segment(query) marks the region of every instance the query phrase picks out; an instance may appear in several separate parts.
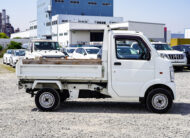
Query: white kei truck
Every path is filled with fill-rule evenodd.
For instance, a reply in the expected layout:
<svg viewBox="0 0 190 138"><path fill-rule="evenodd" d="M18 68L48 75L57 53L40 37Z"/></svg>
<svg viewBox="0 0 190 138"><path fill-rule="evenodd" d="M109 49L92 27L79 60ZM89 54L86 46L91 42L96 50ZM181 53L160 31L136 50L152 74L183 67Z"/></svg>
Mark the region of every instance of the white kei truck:
<svg viewBox="0 0 190 138"><path fill-rule="evenodd" d="M104 31L104 38L102 54L102 59L70 59L66 60L54 59L44 59L34 60L28 59L19 60L16 69L16 74L18 78L18 85L19 89L25 88L27 93L28 93L35 97L35 102L38 109L42 111L53 111L59 107L61 101L70 100L74 100L80 98L113 98L115 100L128 102L137 101L145 105L148 110L155 113L167 113L171 108L175 99L175 92L174 71L171 63L169 60L162 58L152 46L148 39L140 32L129 31L121 26L108 25ZM131 47L134 43L138 43L138 50Z"/></svg>

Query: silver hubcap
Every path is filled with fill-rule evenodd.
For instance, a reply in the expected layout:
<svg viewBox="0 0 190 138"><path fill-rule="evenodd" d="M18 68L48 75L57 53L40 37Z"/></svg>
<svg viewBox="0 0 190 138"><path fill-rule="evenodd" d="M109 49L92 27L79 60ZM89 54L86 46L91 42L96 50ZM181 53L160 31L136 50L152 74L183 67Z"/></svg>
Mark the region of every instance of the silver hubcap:
<svg viewBox="0 0 190 138"><path fill-rule="evenodd" d="M162 110L166 108L168 105L168 99L166 95L162 94L157 94L153 96L152 100L152 104L154 108L158 110Z"/></svg>
<svg viewBox="0 0 190 138"><path fill-rule="evenodd" d="M55 101L55 97L50 93L49 92L45 92L41 94L39 98L39 102L42 107L45 108L50 108L54 105Z"/></svg>

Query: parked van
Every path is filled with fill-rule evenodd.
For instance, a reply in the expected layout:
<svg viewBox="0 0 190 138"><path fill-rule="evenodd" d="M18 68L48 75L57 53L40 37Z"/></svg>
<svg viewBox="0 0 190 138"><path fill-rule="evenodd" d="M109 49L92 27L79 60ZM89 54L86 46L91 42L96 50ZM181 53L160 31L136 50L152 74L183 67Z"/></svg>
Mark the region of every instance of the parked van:
<svg viewBox="0 0 190 138"><path fill-rule="evenodd" d="M26 52L25 59L31 59L48 58L63 58L66 56L60 51L60 47L58 43L58 42L50 40L32 40L29 44L27 49Z"/></svg>

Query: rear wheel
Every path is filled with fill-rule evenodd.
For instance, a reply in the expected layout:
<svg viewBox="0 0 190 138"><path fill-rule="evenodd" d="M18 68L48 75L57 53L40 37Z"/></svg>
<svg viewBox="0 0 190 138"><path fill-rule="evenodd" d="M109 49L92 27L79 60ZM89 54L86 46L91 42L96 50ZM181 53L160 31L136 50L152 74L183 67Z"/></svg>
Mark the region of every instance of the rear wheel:
<svg viewBox="0 0 190 138"><path fill-rule="evenodd" d="M42 111L52 111L58 108L60 104L60 96L58 92L56 90L47 88L45 89L43 89L39 91L38 92L35 98L35 102L38 109Z"/></svg>
<svg viewBox="0 0 190 138"><path fill-rule="evenodd" d="M173 104L173 100L172 96L169 92L168 90L162 88L159 88L152 90L148 95L146 99L146 106L149 111L156 113L164 113L168 112L171 108Z"/></svg>

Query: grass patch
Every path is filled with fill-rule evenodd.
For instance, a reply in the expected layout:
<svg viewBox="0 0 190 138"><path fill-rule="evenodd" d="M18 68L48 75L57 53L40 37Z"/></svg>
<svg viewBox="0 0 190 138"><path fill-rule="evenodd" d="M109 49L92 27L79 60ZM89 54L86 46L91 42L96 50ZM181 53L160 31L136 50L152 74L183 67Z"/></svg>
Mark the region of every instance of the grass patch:
<svg viewBox="0 0 190 138"><path fill-rule="evenodd" d="M14 73L15 71L15 69L7 65L0 64L0 68L3 68L9 71Z"/></svg>

